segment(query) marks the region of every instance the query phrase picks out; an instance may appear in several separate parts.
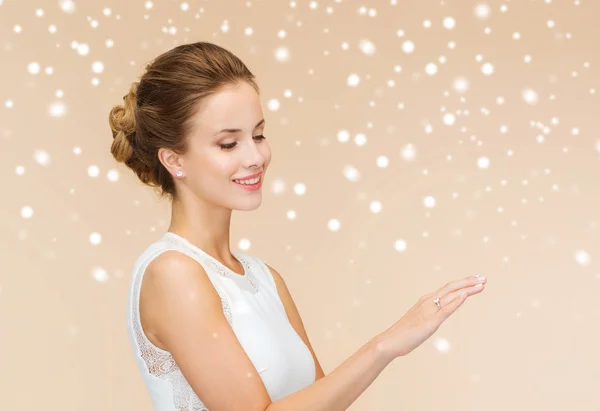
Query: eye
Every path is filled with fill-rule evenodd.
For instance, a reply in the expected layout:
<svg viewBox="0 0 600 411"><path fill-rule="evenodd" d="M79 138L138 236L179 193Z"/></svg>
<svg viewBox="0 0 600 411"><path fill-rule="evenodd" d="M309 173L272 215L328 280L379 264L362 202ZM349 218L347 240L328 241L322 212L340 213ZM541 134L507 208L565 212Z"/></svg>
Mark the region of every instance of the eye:
<svg viewBox="0 0 600 411"><path fill-rule="evenodd" d="M221 144L220 146L222 150L227 151L232 150L237 144L235 141L234 143L226 144ZM263 135L258 135L253 137L254 139L258 139L258 141L261 141L267 138Z"/></svg>

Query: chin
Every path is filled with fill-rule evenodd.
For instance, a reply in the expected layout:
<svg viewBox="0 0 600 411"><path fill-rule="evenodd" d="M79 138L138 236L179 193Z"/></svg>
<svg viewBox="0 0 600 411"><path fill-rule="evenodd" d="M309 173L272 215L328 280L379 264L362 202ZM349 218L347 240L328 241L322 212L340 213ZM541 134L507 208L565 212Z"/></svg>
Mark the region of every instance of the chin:
<svg viewBox="0 0 600 411"><path fill-rule="evenodd" d="M259 208L262 202L262 196L256 196L256 199L254 199L243 202L241 201L237 203L236 204L233 208L234 210L243 211L251 211L255 210Z"/></svg>

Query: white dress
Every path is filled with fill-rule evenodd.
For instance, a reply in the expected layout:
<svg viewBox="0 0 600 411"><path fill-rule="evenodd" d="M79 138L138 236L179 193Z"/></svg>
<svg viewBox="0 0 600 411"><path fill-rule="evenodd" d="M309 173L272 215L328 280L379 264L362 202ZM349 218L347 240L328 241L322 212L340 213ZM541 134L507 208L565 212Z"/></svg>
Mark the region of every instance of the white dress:
<svg viewBox="0 0 600 411"><path fill-rule="evenodd" d="M244 265L245 274L241 276L184 238L172 232L168 232L142 252L134 264L127 308L127 328L135 359L151 398L155 411L209 411L190 386L169 352L162 350L151 343L143 331L139 318L139 294L143 275L149 263L160 254L168 250L175 250L189 256L201 264L221 298L223 311L237 338L259 374L273 402L312 384L315 380L315 365L311 353L290 323L278 294L272 274L266 265L256 257L236 252L231 253ZM199 345L198 350L204 349Z"/></svg>

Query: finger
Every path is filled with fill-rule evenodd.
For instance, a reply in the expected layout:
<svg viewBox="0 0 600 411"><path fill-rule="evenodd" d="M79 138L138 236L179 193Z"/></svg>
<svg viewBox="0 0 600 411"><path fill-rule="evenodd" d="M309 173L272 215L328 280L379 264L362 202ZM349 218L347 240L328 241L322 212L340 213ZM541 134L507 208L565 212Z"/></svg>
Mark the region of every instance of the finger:
<svg viewBox="0 0 600 411"><path fill-rule="evenodd" d="M462 292L466 292L468 297L481 292L485 287L484 283L480 283L473 286L471 286L461 289L452 292L440 297L440 306L444 306L450 303L456 296Z"/></svg>
<svg viewBox="0 0 600 411"><path fill-rule="evenodd" d="M440 316L444 320L452 314L463 304L469 294L465 291L459 291L451 301L446 305L439 309L436 315Z"/></svg>
<svg viewBox="0 0 600 411"><path fill-rule="evenodd" d="M463 288L472 286L481 283L485 284L487 281L486 277L473 275L475 276L470 276L459 280L453 281L447 284L436 292L435 295L440 297Z"/></svg>

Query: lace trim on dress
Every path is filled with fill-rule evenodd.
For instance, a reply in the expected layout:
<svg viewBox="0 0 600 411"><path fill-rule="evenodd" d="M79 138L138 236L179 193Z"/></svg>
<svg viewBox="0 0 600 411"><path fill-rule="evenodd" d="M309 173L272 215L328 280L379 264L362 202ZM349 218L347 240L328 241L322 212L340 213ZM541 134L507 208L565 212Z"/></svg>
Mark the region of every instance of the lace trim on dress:
<svg viewBox="0 0 600 411"><path fill-rule="evenodd" d="M133 306L131 307L135 339L140 350L140 354L146 365L150 374L158 378L172 382L174 403L177 411L209 411L195 393L183 375L178 366L169 352L157 347L149 341L142 329L139 317L139 293L144 272L140 272L135 279L132 302ZM223 312L228 322L232 324L232 314L230 306L226 297L215 287L220 296ZM188 250L182 250L180 246L173 249L187 254Z"/></svg>

